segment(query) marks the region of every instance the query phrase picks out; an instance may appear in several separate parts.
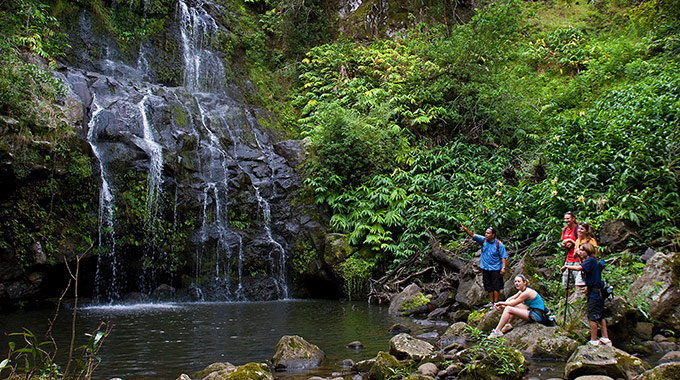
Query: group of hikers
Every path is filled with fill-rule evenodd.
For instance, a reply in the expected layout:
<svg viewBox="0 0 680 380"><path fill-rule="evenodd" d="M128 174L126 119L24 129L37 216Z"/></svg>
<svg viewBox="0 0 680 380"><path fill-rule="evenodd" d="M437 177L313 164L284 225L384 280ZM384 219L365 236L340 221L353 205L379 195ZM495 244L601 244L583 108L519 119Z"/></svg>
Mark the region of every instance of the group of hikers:
<svg viewBox="0 0 680 380"><path fill-rule="evenodd" d="M564 215L564 226L561 236L561 244L566 254L565 263L560 269L562 276L562 282L568 297L572 283L575 292L585 291L588 300L586 309L590 330L590 345L611 345L604 316L604 302L602 274L604 267L604 261L597 261L597 244L590 226L587 222L577 223L574 214L570 211ZM462 230L481 246L480 264L484 288L488 293L490 301L486 306L503 312L500 320L495 329L490 333L489 338L500 337L513 328L511 323L516 317L531 322L549 324L550 313L539 293L530 287L528 279L521 273L514 278L514 285L518 292L504 301L500 301L500 292L504 285L503 276L506 272L507 254L503 243L498 240L496 230L492 227L487 228L483 236L474 233L460 223ZM598 322L601 327L601 335L598 339Z"/></svg>

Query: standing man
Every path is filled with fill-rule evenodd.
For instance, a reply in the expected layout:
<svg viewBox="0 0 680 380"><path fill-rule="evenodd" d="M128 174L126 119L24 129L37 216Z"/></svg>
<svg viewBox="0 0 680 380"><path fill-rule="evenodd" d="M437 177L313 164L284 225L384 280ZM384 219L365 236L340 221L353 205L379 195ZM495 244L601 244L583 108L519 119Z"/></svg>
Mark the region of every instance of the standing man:
<svg viewBox="0 0 680 380"><path fill-rule="evenodd" d="M566 255L564 266L575 266L580 265L580 259L574 255L577 236L577 226L575 217L572 211L567 211L564 216L564 221L565 225L563 228L561 236L561 246L565 249ZM570 270L562 271L562 285L567 290L567 294L569 294L569 284L574 284L576 279L574 272ZM581 287L580 286L576 286L577 290Z"/></svg>
<svg viewBox="0 0 680 380"><path fill-rule="evenodd" d="M506 271L506 266L507 254L504 245L496 237L496 232L494 228L490 227L486 229L484 237L477 235L472 232L460 222L461 229L475 241L482 246L481 249L480 266L482 270L484 288L489 293L490 303L485 307L492 307L495 303L499 301L500 291L503 287L503 276Z"/></svg>

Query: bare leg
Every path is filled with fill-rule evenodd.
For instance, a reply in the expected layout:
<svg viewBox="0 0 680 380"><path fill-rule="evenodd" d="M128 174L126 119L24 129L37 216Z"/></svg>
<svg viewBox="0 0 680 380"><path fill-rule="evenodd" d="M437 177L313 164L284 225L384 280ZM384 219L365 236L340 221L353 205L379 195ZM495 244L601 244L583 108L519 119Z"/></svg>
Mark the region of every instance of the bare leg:
<svg viewBox="0 0 680 380"><path fill-rule="evenodd" d="M608 337L607 324L606 319L603 318L601 321L601 334L603 338L605 338L609 339Z"/></svg>
<svg viewBox="0 0 680 380"><path fill-rule="evenodd" d="M493 300L492 301L493 303L497 303L499 301L499 297L500 295L499 291L492 291Z"/></svg>
<svg viewBox="0 0 680 380"><path fill-rule="evenodd" d="M597 332L598 330L598 326L596 321L589 321L589 322L591 341L595 341L598 340L598 336Z"/></svg>
<svg viewBox="0 0 680 380"><path fill-rule="evenodd" d="M529 310L525 307L518 307L519 305L514 307L510 306L505 307L499 323L494 331L500 331L503 326L511 321L516 317L520 318L524 320L529 320Z"/></svg>
<svg viewBox="0 0 680 380"><path fill-rule="evenodd" d="M491 304L492 303L498 302L494 300L494 291L490 291L488 293Z"/></svg>

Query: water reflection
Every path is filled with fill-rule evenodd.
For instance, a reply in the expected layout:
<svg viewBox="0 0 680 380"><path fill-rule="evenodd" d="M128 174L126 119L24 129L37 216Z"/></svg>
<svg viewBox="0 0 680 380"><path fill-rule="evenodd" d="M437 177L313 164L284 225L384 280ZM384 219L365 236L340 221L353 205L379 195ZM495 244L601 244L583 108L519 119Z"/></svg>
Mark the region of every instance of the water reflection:
<svg viewBox="0 0 680 380"><path fill-rule="evenodd" d="M82 345L86 338L83 334L97 327L100 321L110 321L114 326L100 353L103 360L95 373L96 378L150 379L175 378L182 372L191 373L215 362L228 361L237 365L249 362L265 361L270 358L280 337L284 335L300 335L326 352L327 359L323 367L313 372L330 374L331 369L337 370L339 362L348 358L356 361L374 357L378 351L389 349L389 327L396 322L409 323L407 319L388 316L386 308L366 304L331 301L289 301L190 304L182 303L91 306L80 309L77 317L78 337ZM3 334L18 331L24 326L37 333L44 333L47 318L52 317L52 311L36 312L19 312L0 316L2 358L6 355L8 337ZM55 325L54 336L59 347L65 347L70 336L70 315L63 310ZM360 340L365 347L358 351L345 347L348 342ZM58 352L63 359L67 354L63 348ZM290 372L286 377L303 374Z"/></svg>

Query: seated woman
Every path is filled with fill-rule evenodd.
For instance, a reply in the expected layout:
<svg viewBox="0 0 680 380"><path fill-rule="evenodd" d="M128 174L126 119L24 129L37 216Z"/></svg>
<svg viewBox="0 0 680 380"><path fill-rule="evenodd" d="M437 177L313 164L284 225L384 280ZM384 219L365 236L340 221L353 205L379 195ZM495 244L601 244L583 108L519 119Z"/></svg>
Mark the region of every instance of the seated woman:
<svg viewBox="0 0 680 380"><path fill-rule="evenodd" d="M515 287L518 289L518 293L504 301L496 303L494 307L498 310L504 310L498 325L491 333L488 338L493 338L501 336L512 328L511 322L515 317L532 322L542 322L545 317L545 305L540 295L534 290L528 287L528 281L525 276L520 274L515 277L514 282Z"/></svg>

